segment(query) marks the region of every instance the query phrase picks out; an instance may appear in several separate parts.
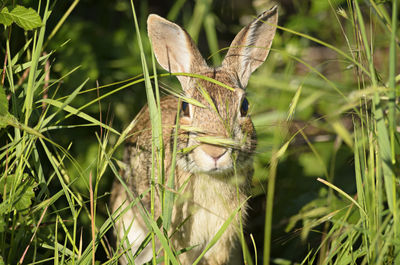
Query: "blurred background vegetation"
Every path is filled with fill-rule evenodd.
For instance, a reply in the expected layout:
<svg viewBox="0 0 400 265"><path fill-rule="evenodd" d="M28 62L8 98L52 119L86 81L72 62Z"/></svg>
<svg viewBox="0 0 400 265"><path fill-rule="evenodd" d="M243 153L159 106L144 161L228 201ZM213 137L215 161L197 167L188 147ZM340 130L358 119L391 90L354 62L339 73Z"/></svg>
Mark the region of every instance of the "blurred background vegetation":
<svg viewBox="0 0 400 265"><path fill-rule="evenodd" d="M352 5L349 0L283 0L279 1L261 0L199 0L195 1L185 0L168 1L154 0L142 0L134 2L149 65L151 65L151 53L146 31L146 18L152 12L174 21L187 29L210 64L220 63L225 51L219 50L228 46L237 32L258 14L275 4L279 4L279 25L286 29L278 29L268 61L251 77L248 88L251 111L258 135L258 147L255 159L255 171L248 224L245 230L250 252L254 253L250 233L258 249L258 262L262 264L267 190L267 185L271 172L270 162L274 153L287 141L291 142L279 160L275 177L271 245L271 264L300 264L310 251L319 249L331 225L320 219L339 209L345 208L350 202L316 179L325 179L353 197L357 192L354 157L353 120L359 120L353 109L362 97L358 92L360 88L360 75L355 64L324 45L289 31L287 29L314 37L352 56L363 56L358 53L359 36L355 33ZM76 109L110 92L108 96L84 108L85 113L121 132L146 102L144 83L123 87L134 77L142 74L140 54L133 22L131 4L126 0L80 0L74 1L50 1L51 14L47 22L43 51L49 53L50 83L61 78L47 93L49 98L67 97L89 77L81 93L68 104ZM62 111L57 113L59 129L46 131L47 137L67 150L76 163L66 160L63 168L68 174L70 188L82 197L82 201L89 207L89 175L98 171L99 147L98 136L105 139L105 129L98 126L79 126L88 122L76 115L68 116ZM390 35L384 20L372 19L376 10L373 4L390 15L392 1L359 1L374 49L374 66L380 79L386 82L389 75L389 47ZM56 228L54 224L55 213L59 214L68 226L73 218L66 200L54 200L54 208L45 219L45 224L34 238L41 242L50 242ZM6 58L6 39L10 40L11 55L16 55L33 35L14 25L2 30L0 58ZM96 226L100 227L108 217L107 204L114 174L108 169L98 182ZM27 224L19 227L24 232L17 237L22 247L28 245L40 215L36 212L33 217L25 212L20 222ZM90 214L82 212L79 216L78 227L74 227L77 237L82 236L84 249L91 241ZM30 248L26 260L44 260L54 254L53 250ZM23 255L24 248L10 250L3 244L1 256L9 264ZM30 208L38 205L46 198L38 196L43 187L35 183ZM61 184L55 178L46 182L49 198L60 190ZM1 6L19 4L37 10L37 1L2 1ZM176 77L165 77L160 80L162 87L179 87ZM49 161L42 159L41 163L44 176L52 176L55 172ZM0 146L6 146L10 141L11 130L1 129ZM107 259L105 248L99 247L95 259L104 263ZM16 236L4 226L2 241ZM107 136L110 147L117 142L118 135L111 133ZM120 146L113 155L113 160L121 159L124 147ZM38 120L41 112L40 105L36 105L35 115L30 124ZM7 79L3 85L10 101L11 92ZM353 212L348 221L356 223L360 216ZM23 54L21 62L30 61L30 52ZM1 162L1 174L6 171L6 162ZM69 17L58 26L62 17L70 12ZM23 71L16 75L18 80L24 80ZM394 146L398 158L398 134ZM65 239L60 232L58 240L62 245ZM25 172L34 176L35 167ZM398 189L398 163L395 169ZM294 104L296 111L289 111ZM39 99L46 93L37 95ZM45 152L42 147L38 153Z"/></svg>

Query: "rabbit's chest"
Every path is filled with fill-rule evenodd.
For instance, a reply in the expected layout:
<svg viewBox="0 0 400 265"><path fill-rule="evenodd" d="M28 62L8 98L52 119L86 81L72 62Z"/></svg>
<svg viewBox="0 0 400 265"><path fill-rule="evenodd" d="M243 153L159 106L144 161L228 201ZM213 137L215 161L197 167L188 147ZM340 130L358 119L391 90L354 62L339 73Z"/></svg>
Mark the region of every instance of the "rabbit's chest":
<svg viewBox="0 0 400 265"><path fill-rule="evenodd" d="M186 247L195 245L199 246L198 250L200 251L208 244L221 228L231 215L235 215L240 204L245 198L244 194L237 193L236 186L227 183L219 179L206 175L197 175L192 178L189 197L180 209L182 216L182 220L187 219L182 228L182 236L181 240L187 244ZM235 237L238 220L238 214L225 230L219 242L222 241L230 244Z"/></svg>

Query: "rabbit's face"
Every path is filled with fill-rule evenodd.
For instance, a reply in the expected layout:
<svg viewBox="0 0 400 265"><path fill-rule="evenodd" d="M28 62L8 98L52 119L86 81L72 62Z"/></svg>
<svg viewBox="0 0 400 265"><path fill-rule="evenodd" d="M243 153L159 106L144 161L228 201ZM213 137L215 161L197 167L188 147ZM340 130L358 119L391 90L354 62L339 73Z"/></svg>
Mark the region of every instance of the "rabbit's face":
<svg viewBox="0 0 400 265"><path fill-rule="evenodd" d="M211 69L200 74L221 82L234 89L234 91L214 83L197 78L189 81L190 87L187 91L188 96L203 104L206 107L200 107L183 102L181 107L180 124L190 128L189 130L181 129L181 134L179 147L192 151L182 154L178 161L178 165L186 171L220 175L228 174L232 172L234 168L239 169L247 166L251 164L251 156L256 146L256 137L254 127L248 113L249 108L249 104L246 97L245 90L241 88L238 81L233 74L220 67L219 69Z"/></svg>
<svg viewBox="0 0 400 265"><path fill-rule="evenodd" d="M176 73L185 95L200 102L206 107L199 107L183 102L180 118L180 124L192 128L179 131L179 148L184 151L179 155L178 166L188 172L199 172L220 174L224 175L236 168L251 169L251 155L254 151L256 144L255 130L248 114L249 105L245 95L245 89L251 74L266 60L276 30L277 18L277 8L275 7L262 14L238 33L232 42L221 67L217 68L210 68L201 55L194 42L185 30L173 23L156 15L150 15L148 19L148 31L156 58L160 65L169 72ZM214 79L234 88L231 90L200 78L189 77L186 73L195 73Z"/></svg>

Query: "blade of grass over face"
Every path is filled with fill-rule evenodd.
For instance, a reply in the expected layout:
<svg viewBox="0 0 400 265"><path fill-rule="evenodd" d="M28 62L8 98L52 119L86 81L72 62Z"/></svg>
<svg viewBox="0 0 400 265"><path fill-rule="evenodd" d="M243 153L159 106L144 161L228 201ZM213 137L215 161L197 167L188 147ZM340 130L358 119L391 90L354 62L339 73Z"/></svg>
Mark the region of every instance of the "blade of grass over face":
<svg viewBox="0 0 400 265"><path fill-rule="evenodd" d="M185 76L202 79L204 80L215 84L230 90L232 91L236 90L235 89L219 81L209 77L203 75L191 73L172 73L168 75L181 76Z"/></svg>
<svg viewBox="0 0 400 265"><path fill-rule="evenodd" d="M230 147L235 148L239 148L243 145L241 143L229 138L223 138L207 136L201 136L194 138L198 141L202 143L205 143L215 145Z"/></svg>
<svg viewBox="0 0 400 265"><path fill-rule="evenodd" d="M213 110L216 114L218 114L221 120L222 120L222 118L219 113L217 107L215 105L213 100L209 94L206 90L205 88L200 85L199 84L198 88L200 91L203 97Z"/></svg>

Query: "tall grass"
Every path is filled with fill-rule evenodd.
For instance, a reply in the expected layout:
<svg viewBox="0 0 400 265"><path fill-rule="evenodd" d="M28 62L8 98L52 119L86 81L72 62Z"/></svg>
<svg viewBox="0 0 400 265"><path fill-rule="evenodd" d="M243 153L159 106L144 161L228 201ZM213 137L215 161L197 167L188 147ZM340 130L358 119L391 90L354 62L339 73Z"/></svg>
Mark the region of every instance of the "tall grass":
<svg viewBox="0 0 400 265"><path fill-rule="evenodd" d="M328 43L315 36L287 26L279 26L278 35L266 67L259 70L250 81L248 90L253 107L253 119L259 135L259 146L256 158L253 197L262 197L265 202L262 230L249 235L247 231L253 224L241 228L241 242L245 264L287 264L294 262L305 264L400 264L399 145L399 75L397 62L399 45L398 14L398 0L383 4L372 0L367 3L349 0L340 7L329 1L331 10L342 33L343 43ZM36 9L42 19L41 27L25 32L26 42L18 51L11 47L14 25L5 27L7 34L2 43L5 59L0 90L0 184L0 264L90 264L95 263L116 264L119 257L125 253L132 260L137 253L130 253L129 248L121 244L110 246L106 234L113 229L115 221L133 205L140 205L119 174L119 151L135 124L135 119L120 133L111 123L90 114L89 108L133 85L144 85L152 120L153 152L152 197L151 212L141 207L141 214L150 232L143 245L151 244L154 250L152 263L179 264L179 254L190 249L178 250L173 248L168 233L170 227L172 206L176 199L173 174L169 176L164 172L160 101L162 82L171 75L157 73L157 64L149 51L144 26L139 24L141 16L131 0L132 27L135 31L141 70L135 78L89 89L87 77L81 78L80 84L67 93L61 93L64 80L80 71L78 67L71 70L64 76L55 79L52 70L52 59L58 51L44 51L80 1L74 1L66 13L50 32L48 22L54 5L49 1L39 1ZM303 140L302 150L296 158L304 168L313 172L313 181L320 191L318 197L302 203L299 211L290 218L277 219L282 208L288 208L279 192L284 170L281 165L289 162L297 151L293 141ZM196 40L204 29L213 63L218 64L223 56L219 51L215 25L217 21L210 1L198 1L186 26ZM302 58L295 45L303 42L311 46L318 45L334 52L351 70L346 72L352 82L336 80ZM65 145L59 144L60 136L69 130L77 130L83 127L99 128L92 136L97 142L89 169L83 167L72 150L74 145L86 144L67 139ZM99 205L104 205L109 195L100 193L103 183L110 177L119 179L133 201L129 206L104 216L100 214ZM303 241L301 255L294 257L282 254L290 244L282 246L276 243L274 231L279 222L286 223L289 237L298 237ZM340 163L340 152L344 149L351 153L351 183L355 183L353 191L344 185L336 168ZM326 146L314 140L307 130L310 124L328 130L333 138ZM381 39L387 40L389 52L383 57L388 71L381 70L377 63L376 44ZM195 262L200 263L202 257L216 242L240 211L238 206ZM162 227L154 214L155 185L162 188ZM316 120L306 113L320 101L326 103L327 107ZM173 21L184 8L184 1L176 1L168 15ZM309 124L297 126L293 134L288 133L287 124L295 125L305 116ZM305 66L306 74L299 74L295 69L298 64ZM343 120L349 116L352 121L352 129L345 127ZM89 93L97 93L95 99L87 100ZM276 109L271 111L265 107L265 101ZM174 158L178 152L174 135ZM121 235L120 242L126 242L127 234ZM85 192L78 188L77 182L82 182ZM302 182L295 175L290 182ZM161 250L156 250L156 241L161 243ZM312 244L310 238L317 238L318 244ZM155 172L163 172L156 179ZM78 124L70 119L80 120ZM85 102L78 106L75 102Z"/></svg>
<svg viewBox="0 0 400 265"><path fill-rule="evenodd" d="M347 1L347 12L345 23L351 23L355 43L349 43L349 55L344 55L356 66L354 77L357 81L358 90L364 94L357 99L346 99L346 101L359 100L358 104L354 105L352 114L353 118L354 130L352 136L354 156L354 169L356 184L356 193L353 197L345 192L339 187L333 185L328 175L326 180L319 180L337 193L337 195L348 201L344 207L320 217L316 222L310 224L312 228L325 221L321 245L302 262L306 264L313 264L317 259L319 264L397 264L400 260L398 229L399 225L398 214L399 209L398 172L399 140L398 122L400 115L398 105L398 85L396 89L396 66L398 45L396 33L398 21L397 1L392 1L392 20L385 20L386 9L373 1L369 11L362 12L358 1ZM384 24L387 28L383 29L390 42L390 52L387 60L389 71L386 76L378 73L374 60L375 38L379 23ZM317 41L325 46L334 50L342 56L344 52L340 51L330 45ZM348 35L345 39L351 39ZM318 155L314 148L313 152ZM307 215L306 211L303 216Z"/></svg>
<svg viewBox="0 0 400 265"><path fill-rule="evenodd" d="M0 118L2 131L1 164L2 173L1 177L0 244L0 264L35 264L46 263L63 264L68 263L73 264L88 263L95 258L93 249L101 242L107 252L103 234L112 226L109 218L100 229L95 226L96 206L98 184L106 169L113 165L105 157L115 151L105 152L108 143L106 134L99 137L99 151L97 161L97 172L88 174L90 180L95 176L95 186L89 185L91 196L87 201L72 184L78 179L72 179L66 164L71 164L76 174L86 180L85 172L69 152L72 142L65 149L53 140L54 135L64 130L78 128L82 126L98 126L104 128L109 133L120 135L116 130L85 113L82 108L77 109L70 105L83 90L86 80L66 97L57 97L62 80L74 72L77 68L58 79L51 79L50 59L51 53L42 55L50 12L50 1L39 1L37 9L42 18L39 28L26 33L27 43L15 55L10 48L12 26L7 27L8 37L5 41L5 64L2 73L3 81L0 90L1 109ZM82 214L92 220L93 234L92 244L83 246L82 230L78 230ZM60 124L70 113L86 122L80 125ZM20 19L28 23L32 18L20 13ZM61 198L66 202L60 209L58 203ZM60 22L56 28L61 26L67 15ZM71 10L76 6L77 0L71 6Z"/></svg>

